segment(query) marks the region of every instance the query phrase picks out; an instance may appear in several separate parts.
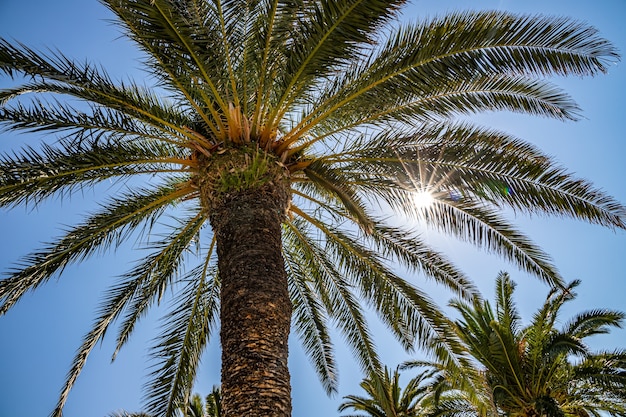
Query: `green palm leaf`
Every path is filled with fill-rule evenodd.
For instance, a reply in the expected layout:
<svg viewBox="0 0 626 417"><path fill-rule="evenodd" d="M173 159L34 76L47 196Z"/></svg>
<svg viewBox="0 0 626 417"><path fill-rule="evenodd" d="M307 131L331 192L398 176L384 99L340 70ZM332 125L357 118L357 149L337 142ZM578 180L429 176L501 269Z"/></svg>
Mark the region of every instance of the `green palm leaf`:
<svg viewBox="0 0 626 417"><path fill-rule="evenodd" d="M173 415L178 406L188 403L191 391L202 353L209 340L211 329L215 326L219 308L219 281L214 274L207 270L205 265L193 271L189 274L187 283L188 291L180 292L180 300L175 301L170 313L163 320L164 326L163 333L153 353L156 362L155 367L159 366L152 374L153 379L147 386L150 395L148 399L147 408L153 415Z"/></svg>
<svg viewBox="0 0 626 417"><path fill-rule="evenodd" d="M173 202L185 195L174 184L149 191L143 190L132 193L120 199L111 201L108 208L88 219L82 224L70 230L56 242L24 258L21 269L16 268L14 273L0 282L0 314L4 314L13 305L29 290L33 290L50 279L55 274L60 274L67 265L81 260L93 254L99 249L105 249L118 246L138 227L147 226Z"/></svg>
<svg viewBox="0 0 626 417"><path fill-rule="evenodd" d="M138 142L103 142L96 140L78 143L63 141L54 147L44 144L39 151L29 148L23 149L21 153L12 156L4 155L0 158L0 205L5 206L30 205L34 207L45 198L54 195L70 195L74 192L110 179L120 180L144 174L183 172L179 164L186 164L184 155L174 147L154 141ZM186 195L195 190L187 190ZM178 193L180 199L185 195ZM178 180L182 186L184 181Z"/></svg>
<svg viewBox="0 0 626 417"><path fill-rule="evenodd" d="M127 273L125 277L144 283L141 287L141 291L134 297L120 328L114 357L129 338L138 320L155 301L160 302L167 287L176 280L184 265L184 257L189 251L193 243L198 241L200 231L205 221L201 213L192 213L190 218L183 220L177 228L160 242L155 243L151 249L158 249L148 256L132 270Z"/></svg>
<svg viewBox="0 0 626 417"><path fill-rule="evenodd" d="M291 243L286 246L285 258L289 273L292 278L290 282L290 292L294 309L293 316L294 326L300 337L306 351L310 356L313 364L327 393L332 393L337 388L337 366L329 330L326 324L329 318L324 305L313 284L313 279L325 273L315 267L316 261L308 247L301 245L303 237L298 229L289 227L285 232L285 240Z"/></svg>

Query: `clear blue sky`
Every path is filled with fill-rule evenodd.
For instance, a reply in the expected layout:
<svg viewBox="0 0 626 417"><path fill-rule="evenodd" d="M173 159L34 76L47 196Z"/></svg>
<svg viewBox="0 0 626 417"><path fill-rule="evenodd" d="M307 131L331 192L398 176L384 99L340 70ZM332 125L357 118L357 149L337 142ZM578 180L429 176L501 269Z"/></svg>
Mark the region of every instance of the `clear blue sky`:
<svg viewBox="0 0 626 417"><path fill-rule="evenodd" d="M5 316L0 318L0 417L46 417L54 406L75 352L93 320L101 291L139 256L126 247L117 252L67 269L60 280L54 280L36 292L28 295ZM558 80L583 107L585 118L578 122L562 122L504 114L488 114L480 117L481 123L502 129L535 143L581 177L589 179L626 204L626 137L626 62L611 67L610 74L594 78ZM0 0L0 36L18 40L36 48L57 48L69 56L101 63L116 78L142 78L135 52L107 20L111 17L96 0ZM515 221L551 255L567 280L582 279L578 299L566 309L569 314L590 308L603 307L626 310L626 280L624 269L626 233L566 220L522 217ZM69 398L65 411L65 417L102 417L115 410L139 411L142 385L148 372L145 349L156 334L158 311L141 322L133 339L111 365L112 341L109 337L93 353ZM626 55L626 0L530 0L504 1L420 0L412 3L404 12L407 19L461 9L498 9L569 16L593 24ZM20 208L0 211L0 269L5 271L22 256L59 233L61 227L72 222L98 199L96 193L86 190L70 200L53 199L35 210ZM297 341L293 340L290 357L294 403L293 416L333 416L343 395L359 393L360 370L338 336L335 341L340 369L340 390L333 399L325 395ZM499 270L507 269L518 284L517 299L524 318L528 319L545 297L546 287L496 258L433 234L431 239L473 277L487 296L491 297L494 278ZM219 348L216 338L204 357L196 388L198 392L207 393L213 384L219 383ZM393 366L412 356L403 353L387 332L373 320L378 346L387 364ZM21 144L37 142L34 136L8 134L0 132L0 152L18 148ZM593 340L594 348L626 347L626 331L622 330ZM433 287L431 293L443 306L451 295ZM416 283L427 286L422 277L415 277Z"/></svg>

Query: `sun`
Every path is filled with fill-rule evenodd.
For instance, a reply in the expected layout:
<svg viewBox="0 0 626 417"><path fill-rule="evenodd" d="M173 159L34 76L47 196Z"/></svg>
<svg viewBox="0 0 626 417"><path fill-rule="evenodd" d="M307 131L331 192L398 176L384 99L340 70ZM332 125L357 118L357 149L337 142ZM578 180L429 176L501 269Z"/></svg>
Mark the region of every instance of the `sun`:
<svg viewBox="0 0 626 417"><path fill-rule="evenodd" d="M425 190L420 190L414 194L413 199L415 206L419 209L424 209L430 207L434 201L434 197L429 191Z"/></svg>

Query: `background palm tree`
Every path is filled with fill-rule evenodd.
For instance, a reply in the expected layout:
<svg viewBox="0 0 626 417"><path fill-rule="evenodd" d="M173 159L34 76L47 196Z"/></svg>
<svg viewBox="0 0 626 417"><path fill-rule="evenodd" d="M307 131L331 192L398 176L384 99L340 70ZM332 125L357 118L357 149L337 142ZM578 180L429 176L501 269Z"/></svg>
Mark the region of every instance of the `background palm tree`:
<svg viewBox="0 0 626 417"><path fill-rule="evenodd" d="M204 401L199 394L193 394L187 404L184 404L178 408L176 416L187 417L221 417L221 396L219 387L214 386L211 393L207 395ZM110 417L152 417L152 415L144 412L132 413L125 411L110 413Z"/></svg>
<svg viewBox="0 0 626 417"><path fill-rule="evenodd" d="M586 339L594 335L608 333L611 328L621 327L625 314L621 312L601 309L587 311L576 315L565 323L560 330L556 326L560 311L564 304L575 297L574 289L580 283L576 280L561 290L552 290L544 303L528 326L523 326L513 299L515 285L506 274L501 274L496 281L495 311L487 301L470 304L457 300L451 304L461 313L462 318L455 322L458 335L466 346L471 357L477 361L475 368L451 369L441 365L440 370L447 370L447 389L458 389L465 394L466 404L474 403L476 414L532 417L597 416L607 413L618 417L626 414L626 350L594 352L586 344ZM424 365L421 361L408 365Z"/></svg>
<svg viewBox="0 0 626 417"><path fill-rule="evenodd" d="M597 74L618 56L612 46L588 27L562 19L511 16L505 13L459 13L398 28L390 26L403 2L187 2L186 1L105 1L127 33L146 54L147 67L158 86L149 91L131 82L115 84L103 70L56 54L43 55L21 45L0 41L0 70L9 75L32 77L1 93L0 121L9 130L33 130L66 135L60 142L2 157L0 203L6 207L32 203L111 179L128 180L129 190L112 197L100 210L50 244L30 254L0 285L0 313L6 312L24 293L45 283L68 265L144 232L150 252L106 294L93 330L87 335L71 369L55 412L58 416L87 357L115 319L121 318L116 352L126 343L138 319L172 287L177 295L154 355L161 365L148 389L148 412L170 416L188 398L198 364L220 310L225 414L267 413L284 416L290 413L287 339L292 321L329 392L335 388L336 372L326 319L336 320L365 370L381 368L359 302L363 300L376 310L404 346L430 345L449 357L455 348L447 343L444 318L429 298L395 273L393 260L412 271L420 270L469 299L477 295L472 283L410 229L388 225L371 207L383 201L399 212L419 217L442 230L496 252L551 284L562 282L547 256L498 214L499 206L570 216L612 227L624 228L624 207L585 182L575 179L535 148L503 133L451 121L454 115L501 109L566 119L577 117L578 109L568 96L538 78L550 74ZM418 191L433 194L436 202L428 209L416 210L412 197ZM165 214L176 215L156 239L149 229ZM190 248L197 248L198 263L182 266ZM69 95L85 103L75 108L62 99ZM28 93L44 93L31 101L20 96ZM391 30L388 38L379 37L385 25Z"/></svg>
<svg viewBox="0 0 626 417"><path fill-rule="evenodd" d="M221 408L221 392L219 386L214 386L211 393L207 395L204 402L199 394L193 395L185 413L183 413L183 417L222 417Z"/></svg>
<svg viewBox="0 0 626 417"><path fill-rule="evenodd" d="M207 414L207 417L222 417L222 407L221 390L218 386L214 386L212 392L208 394L205 401L206 405L205 406Z"/></svg>
<svg viewBox="0 0 626 417"><path fill-rule="evenodd" d="M430 383L433 376L433 371L423 371L408 382L403 389L400 383L400 373L397 367L392 374L386 366L382 375L373 374L365 378L360 385L366 393L367 397L352 395L345 396L344 401L339 408L340 413L349 409L362 412L366 414L351 414L345 417L369 416L374 417L410 417L427 416L432 410L433 388Z"/></svg>
<svg viewBox="0 0 626 417"><path fill-rule="evenodd" d="M135 413L124 411L118 411L110 414L109 417L153 417L149 414L141 412Z"/></svg>

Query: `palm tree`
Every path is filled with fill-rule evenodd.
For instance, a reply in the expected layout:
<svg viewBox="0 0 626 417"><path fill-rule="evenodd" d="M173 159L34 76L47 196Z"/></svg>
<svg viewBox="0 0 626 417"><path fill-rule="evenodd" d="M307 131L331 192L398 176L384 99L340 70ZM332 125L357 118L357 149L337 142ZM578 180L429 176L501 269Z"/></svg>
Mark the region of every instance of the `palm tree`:
<svg viewBox="0 0 626 417"><path fill-rule="evenodd" d="M179 407L175 415L183 417L221 417L221 398L220 387L214 386L211 393L207 395L204 401L200 395L196 393L191 398L188 403ZM124 411L120 411L109 414L109 417L152 417L152 415L144 412L135 413L131 413Z"/></svg>
<svg viewBox="0 0 626 417"><path fill-rule="evenodd" d="M456 387L466 394L467 403L474 402L478 414L530 417L599 416L605 413L616 416L626 416L626 350L610 352L594 352L584 343L589 336L606 333L613 327L620 327L625 316L622 312L607 310L592 310L577 314L557 330L556 325L561 307L575 297L574 289L580 282L574 281L561 290L552 290L530 324L523 328L513 298L515 285L506 274L501 274L496 280L496 301L495 312L487 301L471 304L458 300L452 304L463 316L455 325L459 336L478 365L474 370L463 369L465 375L473 376L474 381L462 381L466 384L460 387L457 382L463 380L455 368L448 372L448 390Z"/></svg>
<svg viewBox="0 0 626 417"><path fill-rule="evenodd" d="M221 391L218 386L214 386L212 392L208 394L205 400L205 408L207 417L222 417L222 408Z"/></svg>
<svg viewBox="0 0 626 417"><path fill-rule="evenodd" d="M363 417L364 415L372 417L408 417L427 416L431 410L429 402L432 398L433 391L429 380L434 376L434 372L427 370L422 372L408 382L403 390L400 384L400 374L397 367L393 374L385 367L382 375L371 374L362 381L360 385L367 394L367 397L352 395L344 396L345 401L339 407L340 413L350 408L367 414L350 415L345 417Z"/></svg>
<svg viewBox="0 0 626 417"><path fill-rule="evenodd" d="M221 324L223 415L287 416L291 412L287 340L293 324L327 391L336 390L336 370L327 322L337 323L365 371L382 368L364 317L363 304L375 309L404 347L430 346L451 358L455 347L447 342L446 320L428 295L397 274L395 266L424 273L468 300L478 295L470 280L407 225L392 225L374 209L384 203L403 215L417 216L436 228L500 255L554 286L563 282L548 256L499 214L501 208L568 216L610 227L624 228L626 208L587 182L575 178L534 147L504 133L456 121L454 117L489 110L507 110L562 119L576 119L579 109L569 96L544 80L547 75L595 75L619 58L613 46L589 26L563 19L490 12L457 13L400 26L396 18L405 1L334 1L102 0L145 56L145 68L155 84L150 90L131 81L115 83L100 66L74 61L58 52L43 53L0 39L0 72L12 77L16 85L0 92L0 122L6 131L35 131L59 139L1 156L0 204L5 207L36 204L52 196L71 195L87 186L106 196L100 209L53 241L28 255L0 283L0 315L6 312L27 292L41 286L69 266L133 238L145 243L150 252L105 293L95 322L76 355L53 415L58 417L91 350L118 319L117 352L129 340L137 322L170 288L175 296L159 340L152 350L157 366L147 390L147 412L172 417L178 405L187 403L200 358L218 318ZM416 209L413 197L423 191L435 198L430 208ZM122 191L111 195L99 183L123 183Z"/></svg>
<svg viewBox="0 0 626 417"><path fill-rule="evenodd" d="M183 417L222 417L221 408L221 396L220 387L214 386L211 393L207 395L203 403L202 397L198 394L193 395L186 410L183 414Z"/></svg>
<svg viewBox="0 0 626 417"><path fill-rule="evenodd" d="M141 412L137 413L133 413L125 411L120 411L116 412L110 413L108 417L153 417L149 414Z"/></svg>

